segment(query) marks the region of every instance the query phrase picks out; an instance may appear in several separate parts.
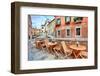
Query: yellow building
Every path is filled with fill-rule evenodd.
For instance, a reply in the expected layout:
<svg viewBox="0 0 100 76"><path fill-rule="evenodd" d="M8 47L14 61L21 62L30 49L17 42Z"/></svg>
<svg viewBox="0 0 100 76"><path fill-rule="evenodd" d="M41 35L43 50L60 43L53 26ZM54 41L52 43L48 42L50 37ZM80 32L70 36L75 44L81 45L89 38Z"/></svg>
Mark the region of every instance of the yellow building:
<svg viewBox="0 0 100 76"><path fill-rule="evenodd" d="M55 29L56 20L54 18L52 21L48 23L47 27L47 31L48 35L50 35L54 37L55 37L55 31L54 27Z"/></svg>

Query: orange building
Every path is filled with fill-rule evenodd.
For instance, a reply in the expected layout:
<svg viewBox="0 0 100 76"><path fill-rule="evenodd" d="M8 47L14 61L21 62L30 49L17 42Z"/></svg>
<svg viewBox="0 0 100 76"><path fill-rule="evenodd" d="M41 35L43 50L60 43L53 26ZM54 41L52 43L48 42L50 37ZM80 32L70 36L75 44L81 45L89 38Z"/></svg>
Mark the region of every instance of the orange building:
<svg viewBox="0 0 100 76"><path fill-rule="evenodd" d="M42 31L41 29L33 28L32 29L32 36L39 36Z"/></svg>
<svg viewBox="0 0 100 76"><path fill-rule="evenodd" d="M56 21L55 31L56 33L56 38L66 38L70 40L80 39L81 40L87 40L88 34L88 18L86 17L81 17L67 16L57 16L55 17Z"/></svg>

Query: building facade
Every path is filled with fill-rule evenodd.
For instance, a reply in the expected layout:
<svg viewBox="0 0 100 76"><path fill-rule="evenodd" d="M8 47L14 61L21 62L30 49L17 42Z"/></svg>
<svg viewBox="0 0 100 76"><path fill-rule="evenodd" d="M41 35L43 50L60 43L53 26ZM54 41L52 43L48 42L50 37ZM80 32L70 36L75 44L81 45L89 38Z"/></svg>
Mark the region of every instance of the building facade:
<svg viewBox="0 0 100 76"><path fill-rule="evenodd" d="M32 29L32 37L35 36L39 36L42 31L41 29L33 28Z"/></svg>
<svg viewBox="0 0 100 76"><path fill-rule="evenodd" d="M56 25L54 29L55 29L55 37L58 38L65 38L69 40L76 40L74 39L83 40L87 40L88 36L88 18L86 17L80 17L66 16L57 16L55 17L56 23Z"/></svg>
<svg viewBox="0 0 100 76"><path fill-rule="evenodd" d="M32 16L28 15L28 39L32 39L32 24L31 17Z"/></svg>
<svg viewBox="0 0 100 76"><path fill-rule="evenodd" d="M47 31L48 35L54 38L55 38L55 31L54 27L55 29L56 20L54 18L52 21L48 23L47 27Z"/></svg>

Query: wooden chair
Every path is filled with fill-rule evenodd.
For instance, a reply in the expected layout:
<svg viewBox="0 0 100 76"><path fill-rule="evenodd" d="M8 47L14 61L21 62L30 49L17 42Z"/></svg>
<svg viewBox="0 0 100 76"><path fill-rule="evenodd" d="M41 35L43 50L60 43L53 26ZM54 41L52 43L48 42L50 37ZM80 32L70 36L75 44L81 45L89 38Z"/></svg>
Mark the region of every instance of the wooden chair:
<svg viewBox="0 0 100 76"><path fill-rule="evenodd" d="M61 45L62 45L65 56L67 56L67 57L71 55L72 54L72 50L69 49L66 44L65 41L61 41Z"/></svg>
<svg viewBox="0 0 100 76"><path fill-rule="evenodd" d="M41 42L37 41L35 43L36 48L39 49L40 49L40 43Z"/></svg>
<svg viewBox="0 0 100 76"><path fill-rule="evenodd" d="M80 53L80 57L83 58L87 58L88 54L88 52L86 51L81 51Z"/></svg>
<svg viewBox="0 0 100 76"><path fill-rule="evenodd" d="M60 56L60 58L63 54L64 56L64 52L63 52L61 44L57 44L53 49L54 54L58 57Z"/></svg>
<svg viewBox="0 0 100 76"><path fill-rule="evenodd" d="M45 39L43 44L42 45L42 50L46 49L49 53L49 48L48 44L49 40L47 39Z"/></svg>

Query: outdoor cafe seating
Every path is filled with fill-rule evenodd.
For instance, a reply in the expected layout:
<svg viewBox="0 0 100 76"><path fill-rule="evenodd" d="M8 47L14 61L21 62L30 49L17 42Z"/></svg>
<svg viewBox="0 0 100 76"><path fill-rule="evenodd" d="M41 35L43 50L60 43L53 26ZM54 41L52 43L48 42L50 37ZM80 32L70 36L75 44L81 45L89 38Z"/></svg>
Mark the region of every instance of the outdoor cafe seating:
<svg viewBox="0 0 100 76"><path fill-rule="evenodd" d="M79 44L75 43L77 44L73 44L68 47L71 49L72 49L72 53L74 57L75 58L79 58L82 57L80 58L87 57L87 56L86 52L87 54L86 50L86 46Z"/></svg>
<svg viewBox="0 0 100 76"><path fill-rule="evenodd" d="M41 44L43 44L43 41L41 40L36 40L35 45L36 43L36 48L41 49L42 48Z"/></svg>
<svg viewBox="0 0 100 76"><path fill-rule="evenodd" d="M86 51L81 51L80 54L81 58L87 58L88 54L88 52Z"/></svg>
<svg viewBox="0 0 100 76"><path fill-rule="evenodd" d="M65 43L67 42L63 41L60 41L60 43L56 41L50 41L47 39L43 40L37 40L36 43L36 47L37 49L41 49L45 51L54 55L59 56L60 55L61 56L68 57L72 57L76 59L79 58L87 58L86 46L82 45L81 44L77 46L77 44L69 44L69 45Z"/></svg>
<svg viewBox="0 0 100 76"><path fill-rule="evenodd" d="M56 42L50 42L48 41L50 40L46 39L41 41L39 40L37 40L36 43L36 48L39 48L43 50L45 49L49 52L52 52L53 47L58 43Z"/></svg>
<svg viewBox="0 0 100 76"><path fill-rule="evenodd" d="M58 43L53 49L53 51L56 56L63 55L64 54L62 50L63 49L61 45L61 44Z"/></svg>
<svg viewBox="0 0 100 76"><path fill-rule="evenodd" d="M62 41L61 43L62 45L65 56L67 56L67 57L71 55L72 54L72 50L68 48L68 47L65 42L66 41Z"/></svg>

